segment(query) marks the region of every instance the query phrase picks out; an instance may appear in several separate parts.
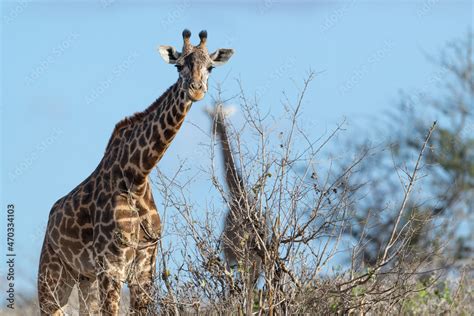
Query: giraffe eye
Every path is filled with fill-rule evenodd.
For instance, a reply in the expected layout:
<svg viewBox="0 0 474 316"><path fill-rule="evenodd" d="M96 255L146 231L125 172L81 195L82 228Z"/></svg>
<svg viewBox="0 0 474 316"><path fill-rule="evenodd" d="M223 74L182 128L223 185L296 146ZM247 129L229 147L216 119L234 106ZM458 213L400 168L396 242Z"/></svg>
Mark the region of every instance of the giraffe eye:
<svg viewBox="0 0 474 316"><path fill-rule="evenodd" d="M213 66L209 66L207 69L210 74L215 67Z"/></svg>

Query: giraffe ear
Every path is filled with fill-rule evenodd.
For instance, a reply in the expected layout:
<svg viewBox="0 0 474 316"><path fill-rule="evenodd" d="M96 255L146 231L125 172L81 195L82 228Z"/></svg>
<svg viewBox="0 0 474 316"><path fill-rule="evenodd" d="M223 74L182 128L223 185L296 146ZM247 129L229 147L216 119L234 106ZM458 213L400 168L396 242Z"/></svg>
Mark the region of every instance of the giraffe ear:
<svg viewBox="0 0 474 316"><path fill-rule="evenodd" d="M223 48L216 50L214 53L210 54L210 57L213 62L214 67L215 66L219 66L225 64L230 58L233 55L234 51L233 49L224 49Z"/></svg>
<svg viewBox="0 0 474 316"><path fill-rule="evenodd" d="M167 63L171 64L175 64L177 60L181 55L181 53L177 52L175 48L172 46L160 46L159 49L158 49L161 56L164 60Z"/></svg>

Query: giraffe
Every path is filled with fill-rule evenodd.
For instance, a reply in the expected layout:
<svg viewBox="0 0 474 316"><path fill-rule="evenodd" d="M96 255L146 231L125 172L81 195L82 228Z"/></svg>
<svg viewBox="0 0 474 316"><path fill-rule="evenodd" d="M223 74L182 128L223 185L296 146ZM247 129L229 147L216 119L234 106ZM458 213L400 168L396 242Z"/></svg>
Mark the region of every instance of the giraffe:
<svg viewBox="0 0 474 316"><path fill-rule="evenodd" d="M212 68L226 63L233 54L233 49L218 49L209 55L206 45L207 31L199 32L200 43L194 47L190 42L191 32L187 29L182 32L184 45L181 53L171 46L159 46L159 53L166 63L175 65L179 74L177 82L147 108L117 123L109 140L103 157L94 171L81 183L69 193L57 201L51 209L40 257L38 277L38 297L42 315L62 315L73 287L77 284L80 295L80 314L118 315L122 283L129 283L131 313L145 315L152 299L152 285L156 267L157 244L161 233L160 219L153 197L148 175L163 156L182 124L193 102L201 100L208 90L208 78Z"/></svg>
<svg viewBox="0 0 474 316"><path fill-rule="evenodd" d="M208 109L207 111L213 122L213 133L219 137L222 153L226 185L229 191L229 208L225 216L223 232L221 238L223 246L223 251L228 268L233 269L243 266L244 270L249 272L247 276L247 285L252 287L248 289L248 301L252 302L253 287L258 279L260 273L262 260L261 261L260 248L261 242L265 242L266 228L265 222L257 212L254 199L249 192L242 176L237 167L232 150L226 119L229 111L223 108L222 104L218 102L213 109ZM257 240L257 234L261 239ZM253 304L247 304L249 308Z"/></svg>

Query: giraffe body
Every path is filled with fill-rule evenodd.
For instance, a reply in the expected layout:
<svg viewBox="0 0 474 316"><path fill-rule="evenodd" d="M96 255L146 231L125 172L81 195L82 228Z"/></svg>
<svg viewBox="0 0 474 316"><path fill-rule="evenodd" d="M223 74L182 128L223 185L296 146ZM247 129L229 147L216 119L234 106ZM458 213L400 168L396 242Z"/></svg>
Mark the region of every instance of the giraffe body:
<svg viewBox="0 0 474 316"><path fill-rule="evenodd" d="M179 79L164 94L145 110L123 120L117 124L106 148L104 156L93 173L68 194L57 201L51 209L40 259L38 282L38 294L41 312L45 315L61 315L74 285L79 289L81 314L95 314L118 315L122 283L128 283L131 296L131 311L136 314L145 315L153 300L153 284L156 266L157 243L161 233L161 224L148 176L162 157L181 126L193 102L202 99L207 91L207 80L211 68L227 61L232 54L232 50L220 49L209 55L205 46L207 33L200 32L201 42L199 46L192 46L189 41L190 31L183 31L184 42L183 53L179 53L171 46L160 46L160 53L166 62L178 65Z"/></svg>

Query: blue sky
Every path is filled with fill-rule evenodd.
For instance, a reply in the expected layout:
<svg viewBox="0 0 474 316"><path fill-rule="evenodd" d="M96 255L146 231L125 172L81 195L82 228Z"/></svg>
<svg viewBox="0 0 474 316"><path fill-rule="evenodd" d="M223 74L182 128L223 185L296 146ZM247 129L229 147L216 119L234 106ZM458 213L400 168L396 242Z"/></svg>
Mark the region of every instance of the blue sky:
<svg viewBox="0 0 474 316"><path fill-rule="evenodd" d="M226 95L236 94L239 88L234 79L240 78L248 94L260 96L261 108L277 116L282 112L282 90L294 95L309 69L321 72L314 81L303 109L304 117L311 124L315 138L346 116L349 126L348 135L360 135L358 129L368 127L391 107L395 106L399 89L415 92L421 89L435 92L430 79L439 70L425 58L427 53L436 54L448 40L463 37L472 25L472 1L408 1L387 3L383 1L300 2L288 4L283 1L203 2L186 0L157 5L151 2L105 1L93 2L2 1L1 56L1 192L2 208L13 202L16 207L16 239L18 290L32 291L47 217L53 203L72 189L94 170L101 158L114 124L125 116L144 109L163 93L177 78L176 70L163 62L156 50L158 45L172 45L181 48L181 31L188 27L193 33L194 42L200 29L207 29L209 50L223 47L235 48L235 53L229 63L213 72L210 85L223 81ZM211 100L209 96L194 106L178 136L159 165L164 172L175 170L181 159L187 159L198 165L209 163L202 153L202 144L209 143L209 122L202 109ZM201 179L190 189L198 196L208 193L211 185L207 179ZM4 252L4 214L2 216L1 254ZM5 265L1 264L0 273L3 282ZM235 124L241 119L237 113Z"/></svg>

